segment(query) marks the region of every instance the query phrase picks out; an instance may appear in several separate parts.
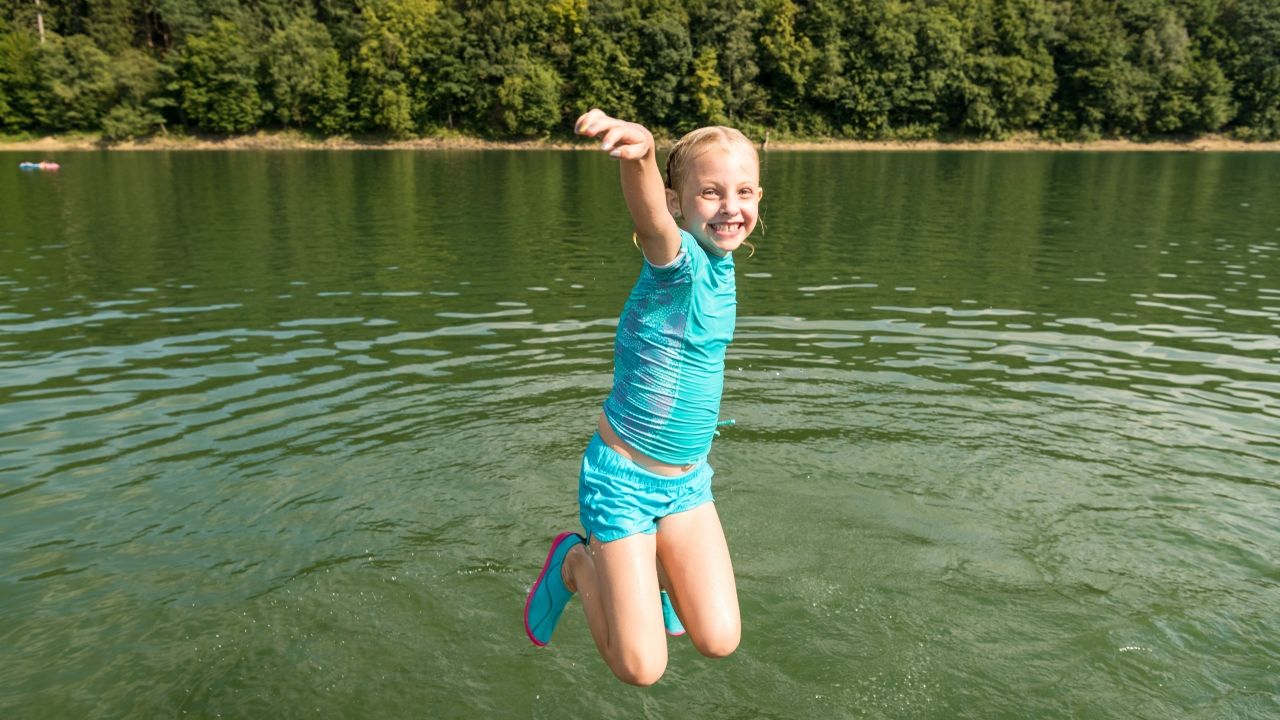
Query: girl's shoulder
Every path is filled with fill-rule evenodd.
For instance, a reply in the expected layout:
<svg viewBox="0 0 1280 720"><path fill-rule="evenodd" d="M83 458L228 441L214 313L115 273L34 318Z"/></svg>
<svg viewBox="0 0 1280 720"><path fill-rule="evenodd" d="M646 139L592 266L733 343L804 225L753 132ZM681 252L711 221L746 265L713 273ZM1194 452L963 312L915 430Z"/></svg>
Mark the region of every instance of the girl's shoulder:
<svg viewBox="0 0 1280 720"><path fill-rule="evenodd" d="M669 263L662 265L657 265L644 258L644 264L647 270L660 279L669 281L683 275L690 275L693 271L701 249L695 238L685 230L680 229L681 245L676 257Z"/></svg>
<svg viewBox="0 0 1280 720"><path fill-rule="evenodd" d="M731 254L723 256L714 255L706 248L688 231L680 228L681 245L677 256L671 263L662 266L654 265L645 259L646 270L661 282L688 282L701 277L705 278L718 277L733 273L733 260Z"/></svg>

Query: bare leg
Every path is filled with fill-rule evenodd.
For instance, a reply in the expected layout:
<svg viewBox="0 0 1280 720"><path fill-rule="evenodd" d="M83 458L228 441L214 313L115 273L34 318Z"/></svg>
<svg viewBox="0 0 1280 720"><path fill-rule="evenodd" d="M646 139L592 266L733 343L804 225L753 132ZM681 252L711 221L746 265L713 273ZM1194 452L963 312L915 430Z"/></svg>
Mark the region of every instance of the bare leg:
<svg viewBox="0 0 1280 720"><path fill-rule="evenodd" d="M590 630L602 657L617 677L627 683L644 686L654 684L666 670L667 650L660 605L657 600L659 590L656 566L656 537L652 534L638 534L604 544L593 539L589 546L578 546L571 550L563 567L563 575L566 585L579 593Z"/></svg>
<svg viewBox="0 0 1280 720"><path fill-rule="evenodd" d="M668 591L695 647L707 657L725 657L736 649L740 641L741 625L733 569L722 527L713 503L707 503L688 511L660 519L655 550L670 583Z"/></svg>
<svg viewBox="0 0 1280 720"><path fill-rule="evenodd" d="M657 572L660 591L666 591L667 595L667 599L671 604L675 612L677 620L682 617L679 606L677 605L674 597L670 594L671 588L671 582L665 570L660 561L657 564ZM681 623L681 631L679 637L686 634L683 628L683 623ZM665 608L664 611L664 627L666 622L665 615Z"/></svg>

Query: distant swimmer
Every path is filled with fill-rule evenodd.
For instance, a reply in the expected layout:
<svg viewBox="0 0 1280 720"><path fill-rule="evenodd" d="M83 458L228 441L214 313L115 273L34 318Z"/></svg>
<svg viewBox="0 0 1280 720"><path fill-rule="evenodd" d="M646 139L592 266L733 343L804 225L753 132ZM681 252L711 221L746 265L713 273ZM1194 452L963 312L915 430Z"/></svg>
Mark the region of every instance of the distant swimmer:
<svg viewBox="0 0 1280 720"><path fill-rule="evenodd" d="M32 170L58 170L61 166L57 163L53 162L19 162L19 169Z"/></svg>

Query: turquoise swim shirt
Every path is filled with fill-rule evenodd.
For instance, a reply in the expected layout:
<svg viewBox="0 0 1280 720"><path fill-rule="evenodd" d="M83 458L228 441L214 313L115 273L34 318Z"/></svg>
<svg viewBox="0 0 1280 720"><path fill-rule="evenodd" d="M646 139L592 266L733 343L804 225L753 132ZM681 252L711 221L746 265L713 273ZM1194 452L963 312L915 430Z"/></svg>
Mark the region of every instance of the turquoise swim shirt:
<svg viewBox="0 0 1280 720"><path fill-rule="evenodd" d="M705 251L693 236L681 229L681 248L677 259L667 266L654 266L646 260L620 316L615 342L615 363L613 389L603 407L606 418L619 437L629 445L662 462L680 465L696 462L708 454L714 436L722 396L725 352L734 332L736 317L736 283L732 253L720 257Z"/></svg>

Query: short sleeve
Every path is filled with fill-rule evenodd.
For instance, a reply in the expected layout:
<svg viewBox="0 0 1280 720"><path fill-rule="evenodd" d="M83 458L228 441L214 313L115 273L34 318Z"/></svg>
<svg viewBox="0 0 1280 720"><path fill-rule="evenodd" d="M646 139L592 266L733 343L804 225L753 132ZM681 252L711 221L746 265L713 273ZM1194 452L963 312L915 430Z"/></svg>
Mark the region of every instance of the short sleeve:
<svg viewBox="0 0 1280 720"><path fill-rule="evenodd" d="M659 282L675 282L692 277L695 270L694 265L699 257L701 250L695 238L685 230L680 229L681 245L676 258L670 263L661 266L655 265L645 258L645 262L649 270Z"/></svg>

